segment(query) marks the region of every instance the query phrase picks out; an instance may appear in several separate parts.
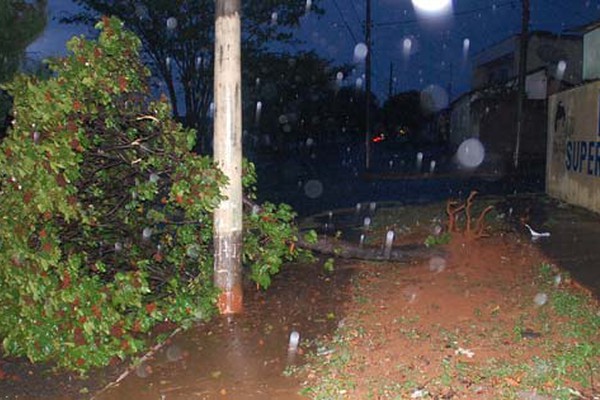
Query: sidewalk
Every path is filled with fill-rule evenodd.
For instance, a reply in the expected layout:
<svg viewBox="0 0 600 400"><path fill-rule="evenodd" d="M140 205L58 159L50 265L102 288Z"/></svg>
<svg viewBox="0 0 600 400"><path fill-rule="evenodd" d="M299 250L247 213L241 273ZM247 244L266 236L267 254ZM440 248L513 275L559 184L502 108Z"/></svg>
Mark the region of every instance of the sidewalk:
<svg viewBox="0 0 600 400"><path fill-rule="evenodd" d="M514 216L528 218L528 224L537 231L550 233L551 237L543 237L537 240L538 245L546 255L562 268L568 271L575 280L594 294L596 298L600 300L600 215L582 208L570 205L541 194L513 199L507 199L507 204L512 204ZM529 234L523 225L524 236Z"/></svg>

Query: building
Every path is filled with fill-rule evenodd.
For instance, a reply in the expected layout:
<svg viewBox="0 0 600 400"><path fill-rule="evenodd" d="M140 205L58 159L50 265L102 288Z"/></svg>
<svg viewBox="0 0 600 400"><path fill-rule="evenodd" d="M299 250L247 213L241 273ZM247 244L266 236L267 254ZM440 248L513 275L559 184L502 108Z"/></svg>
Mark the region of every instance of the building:
<svg viewBox="0 0 600 400"><path fill-rule="evenodd" d="M557 34L545 31L534 31L529 34L527 57L527 70L528 74L534 71L547 71L548 76L572 86L582 81L582 50L583 46L581 35L573 34ZM520 35L514 35L482 51L474 56L473 63L472 85L473 89L479 89L516 80L518 74L519 62ZM527 91L535 90L535 83L540 77L531 77L531 81Z"/></svg>
<svg viewBox="0 0 600 400"><path fill-rule="evenodd" d="M584 82L579 86L552 94L548 100L547 131L548 129L546 176L546 190L550 196L560 199L569 203L584 207L596 212L600 212L600 21L576 29L583 34L583 59L582 74Z"/></svg>
<svg viewBox="0 0 600 400"><path fill-rule="evenodd" d="M450 137L451 145L458 146L462 140L472 137L478 137L486 149L486 159L493 169L499 171L507 167L512 158L516 142L517 102L517 80L519 61L520 35L514 35L486 49L474 56L472 80L473 90L459 97L452 103ZM521 152L525 161L540 164L546 157L546 143L547 99L549 95L578 84L582 81L582 57L583 47L581 34L560 35L543 31L534 31L529 34L526 85L526 100L523 107L524 122L521 139Z"/></svg>

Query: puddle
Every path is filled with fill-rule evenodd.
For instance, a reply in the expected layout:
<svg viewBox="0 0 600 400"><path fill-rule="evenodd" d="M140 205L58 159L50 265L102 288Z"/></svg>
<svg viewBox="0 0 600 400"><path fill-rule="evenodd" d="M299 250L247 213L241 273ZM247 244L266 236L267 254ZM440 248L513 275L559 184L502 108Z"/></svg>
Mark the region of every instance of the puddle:
<svg viewBox="0 0 600 400"><path fill-rule="evenodd" d="M597 239L600 234L600 216L588 210L563 203L545 196L525 196L521 198L513 198L508 204L514 208L515 222L515 228L527 235L524 227L518 219L524 217L535 230L551 233L549 237L542 237L535 241L544 253L568 272L572 277L590 290L600 300L600 271L597 267L600 263L600 254L597 250Z"/></svg>
<svg viewBox="0 0 600 400"><path fill-rule="evenodd" d="M288 365L300 364L311 340L333 332L343 317L345 303L348 299L351 268L344 268L338 262L335 274L324 274L321 264L315 265L288 265L281 274L276 277L271 288L266 292L247 286L245 294L245 312L241 315L230 318L219 317L207 324L200 325L178 335L149 361L141 366L117 386L101 394L97 399L167 399L303 399L298 393L300 386L294 378L285 377L283 373ZM299 354L288 354L289 335L294 330L300 333Z"/></svg>

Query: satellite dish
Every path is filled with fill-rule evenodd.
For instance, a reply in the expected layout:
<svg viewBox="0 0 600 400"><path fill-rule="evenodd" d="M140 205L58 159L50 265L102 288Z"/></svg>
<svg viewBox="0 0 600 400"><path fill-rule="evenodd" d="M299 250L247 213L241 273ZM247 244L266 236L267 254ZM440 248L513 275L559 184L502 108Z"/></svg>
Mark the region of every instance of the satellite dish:
<svg viewBox="0 0 600 400"><path fill-rule="evenodd" d="M552 45L546 44L545 45L541 45L537 48L536 53L539 58L545 62L550 63L557 63L562 60L568 60L568 54L562 49Z"/></svg>

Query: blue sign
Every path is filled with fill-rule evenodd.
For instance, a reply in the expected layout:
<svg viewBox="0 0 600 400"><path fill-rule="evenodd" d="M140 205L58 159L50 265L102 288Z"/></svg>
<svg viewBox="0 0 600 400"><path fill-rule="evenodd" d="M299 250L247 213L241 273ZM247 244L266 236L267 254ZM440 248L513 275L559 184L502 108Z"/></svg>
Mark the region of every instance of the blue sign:
<svg viewBox="0 0 600 400"><path fill-rule="evenodd" d="M600 176L600 141L567 141L565 159L565 166L567 170L594 176Z"/></svg>

